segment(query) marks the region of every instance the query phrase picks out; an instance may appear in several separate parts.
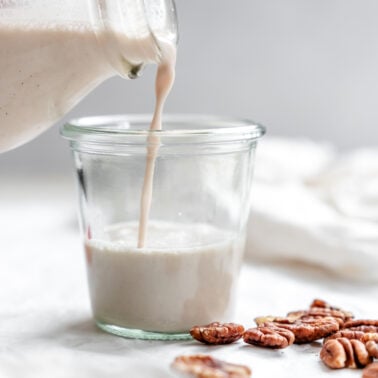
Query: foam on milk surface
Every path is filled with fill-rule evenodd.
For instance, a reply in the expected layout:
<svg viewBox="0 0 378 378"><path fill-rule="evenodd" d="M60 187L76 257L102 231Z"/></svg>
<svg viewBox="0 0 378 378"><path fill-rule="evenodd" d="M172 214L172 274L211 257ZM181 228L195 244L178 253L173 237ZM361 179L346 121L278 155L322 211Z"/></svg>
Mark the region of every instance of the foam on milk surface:
<svg viewBox="0 0 378 378"><path fill-rule="evenodd" d="M222 231L210 225L201 223L195 224L174 223L162 221L155 222L150 225L148 235L146 242L146 247L137 250L146 253L151 250L158 251L171 251L175 249L183 250L192 248L198 246L213 244L226 239L231 239L231 235L227 236L227 231ZM107 227L105 232L109 241L100 241L97 243L105 248L110 241L112 249L117 248L121 251L125 248L135 248L135 236L138 231L138 222L130 222L128 223L121 223Z"/></svg>
<svg viewBox="0 0 378 378"><path fill-rule="evenodd" d="M112 324L124 327L163 332L179 332L188 331L192 325L218 320L229 320L232 312L234 290L239 271L242 252L242 243L227 232L205 224L182 224L150 221L146 248L136 248L135 243L138 228L136 223L114 225L106 229L107 239L86 241L88 276L93 313L97 321L107 324Z"/></svg>

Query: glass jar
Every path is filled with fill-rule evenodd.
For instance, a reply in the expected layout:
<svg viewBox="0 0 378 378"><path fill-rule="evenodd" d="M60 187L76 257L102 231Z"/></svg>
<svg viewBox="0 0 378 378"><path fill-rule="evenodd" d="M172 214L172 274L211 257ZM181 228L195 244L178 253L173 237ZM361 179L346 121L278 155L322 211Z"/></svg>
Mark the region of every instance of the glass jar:
<svg viewBox="0 0 378 378"><path fill-rule="evenodd" d="M189 329L196 324L206 324L213 321L231 321L234 307L235 290L243 254L249 210L254 154L258 138L264 133L264 128L250 121L206 116L168 116L163 120L163 131L148 131L150 116L110 116L77 119L64 126L61 133L69 141L73 153L79 186L81 223L91 301L94 317L99 327L111 333L128 337L156 339L174 339L187 338ZM137 248L141 196L148 152L151 143L157 148L150 215L147 225L146 245L142 248Z"/></svg>
<svg viewBox="0 0 378 378"><path fill-rule="evenodd" d="M145 64L159 62L164 44L176 45L177 39L176 15L173 0L90 0L86 1L70 0L5 0L0 3L0 153L27 142L45 130L65 114L96 86L106 79L117 74L127 78L136 78Z"/></svg>

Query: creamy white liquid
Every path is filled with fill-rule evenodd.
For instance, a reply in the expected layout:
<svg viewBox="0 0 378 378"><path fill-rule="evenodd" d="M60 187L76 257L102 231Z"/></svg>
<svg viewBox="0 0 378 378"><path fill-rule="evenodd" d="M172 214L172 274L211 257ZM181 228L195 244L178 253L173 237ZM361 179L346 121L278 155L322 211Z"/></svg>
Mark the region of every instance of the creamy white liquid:
<svg viewBox="0 0 378 378"><path fill-rule="evenodd" d="M86 242L88 276L93 313L97 321L107 324L159 332L178 332L187 331L195 324L203 324L216 320L230 320L234 295L234 290L239 270L242 251L242 243L223 230L204 224L178 224L150 221L147 242L150 247L142 249L135 248L135 239L138 229L137 224L116 224L107 229L105 241L92 239Z"/></svg>

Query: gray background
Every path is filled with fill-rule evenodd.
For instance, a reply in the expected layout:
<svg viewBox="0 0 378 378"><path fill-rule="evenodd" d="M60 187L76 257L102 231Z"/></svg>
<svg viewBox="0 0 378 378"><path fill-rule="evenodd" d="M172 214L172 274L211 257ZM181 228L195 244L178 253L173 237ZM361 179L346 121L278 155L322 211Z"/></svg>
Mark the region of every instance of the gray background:
<svg viewBox="0 0 378 378"><path fill-rule="evenodd" d="M188 112L211 113L248 117L267 125L270 135L306 137L321 141L330 141L341 149L347 149L378 144L378 133L376 125L378 120L378 0L177 0L180 25L180 40L176 84L166 107L167 112ZM155 67L148 67L141 79L130 81L114 78L104 83L78 105L67 117L95 114L151 112L154 104L153 89ZM70 156L66 142L60 139L56 125L39 138L25 146L0 156L0 173L69 172L71 168Z"/></svg>

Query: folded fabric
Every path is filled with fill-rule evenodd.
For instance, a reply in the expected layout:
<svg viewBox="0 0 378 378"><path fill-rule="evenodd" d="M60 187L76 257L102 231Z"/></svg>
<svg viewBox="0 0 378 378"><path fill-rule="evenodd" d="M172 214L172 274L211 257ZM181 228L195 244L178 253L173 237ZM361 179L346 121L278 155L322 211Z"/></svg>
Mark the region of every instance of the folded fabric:
<svg viewBox="0 0 378 378"><path fill-rule="evenodd" d="M306 140L267 139L258 148L252 194L252 207L248 230L248 236L246 252L247 257L275 261L290 261L301 262L325 268L341 276L362 281L378 281L378 150L362 149L343 156L337 156L334 149L328 145L319 144Z"/></svg>

